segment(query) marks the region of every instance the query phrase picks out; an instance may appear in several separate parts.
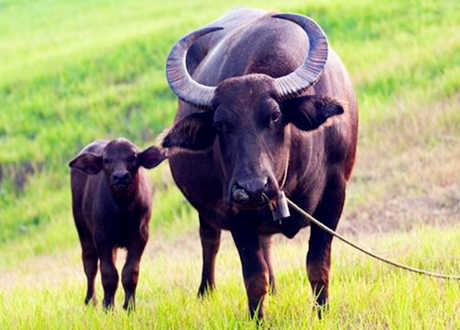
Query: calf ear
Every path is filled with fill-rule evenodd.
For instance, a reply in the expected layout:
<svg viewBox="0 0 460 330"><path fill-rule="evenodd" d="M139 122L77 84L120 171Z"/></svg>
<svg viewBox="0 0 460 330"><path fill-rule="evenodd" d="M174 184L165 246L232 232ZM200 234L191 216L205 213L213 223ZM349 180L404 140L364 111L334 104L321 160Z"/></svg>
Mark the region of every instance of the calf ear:
<svg viewBox="0 0 460 330"><path fill-rule="evenodd" d="M102 170L102 156L97 155L93 153L88 152L84 152L72 160L69 164L70 167L77 169L87 174L94 175L98 173Z"/></svg>
<svg viewBox="0 0 460 330"><path fill-rule="evenodd" d="M150 169L151 169L157 166L165 159L166 159L166 155L164 151L154 146L151 146L138 154L138 159L139 165L145 168Z"/></svg>
<svg viewBox="0 0 460 330"><path fill-rule="evenodd" d="M326 121L329 117L341 114L344 112L343 108L340 103L328 97L318 96L312 95L314 96L307 96L301 97L288 101L286 105L289 121L293 123L299 129L307 131L316 129Z"/></svg>
<svg viewBox="0 0 460 330"><path fill-rule="evenodd" d="M177 122L168 133L163 140L162 145L163 147L168 148L176 147L193 150L202 150L211 146L215 140L216 132L212 125L214 113L210 111L204 112L194 113Z"/></svg>

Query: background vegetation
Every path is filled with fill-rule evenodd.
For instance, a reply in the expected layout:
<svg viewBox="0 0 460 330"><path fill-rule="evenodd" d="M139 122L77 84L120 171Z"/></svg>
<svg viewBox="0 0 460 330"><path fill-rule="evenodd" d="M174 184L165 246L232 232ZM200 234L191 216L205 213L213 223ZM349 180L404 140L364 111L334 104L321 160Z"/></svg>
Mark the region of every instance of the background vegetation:
<svg viewBox="0 0 460 330"><path fill-rule="evenodd" d="M0 328L79 328L94 323L96 327L159 327L231 328L252 326L246 318L246 300L237 256L226 234L218 263L218 292L204 302L195 300L200 262L196 215L173 185L166 164L151 173L157 191L151 228L152 236L142 269L137 312L128 316L118 309L107 315L98 308L84 309L82 305L84 277L79 258L78 242L71 215L67 163L80 148L96 138L124 136L143 147L155 142L156 135L173 122L176 101L164 78L165 58L172 44L185 33L213 20L239 4L206 0L163 3L157 1L63 0L7 0L0 2L0 270ZM460 6L458 1L360 1L250 0L244 6L302 13L315 18L327 33L331 44L341 56L351 74L356 87L360 108L359 152L340 229L392 257L416 266L459 274L460 226L460 92ZM311 295L303 264L306 251L307 230L292 241L279 238L274 249L281 293L267 301L267 324L275 328L330 327L460 327L460 288L458 283L437 281L403 273L376 264L338 244L334 246L331 313L320 323L310 315Z"/></svg>

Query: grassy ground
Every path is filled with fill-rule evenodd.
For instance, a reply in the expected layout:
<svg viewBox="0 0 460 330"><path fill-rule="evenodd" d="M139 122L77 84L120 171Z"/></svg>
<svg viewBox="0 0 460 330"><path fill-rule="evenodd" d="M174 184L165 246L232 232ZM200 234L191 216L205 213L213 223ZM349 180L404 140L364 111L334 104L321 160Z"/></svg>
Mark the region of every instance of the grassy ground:
<svg viewBox="0 0 460 330"><path fill-rule="evenodd" d="M223 246L217 262L217 289L213 295L201 300L195 297L199 282L200 248L196 241L180 242L163 242L157 251L150 250L144 257L138 291L136 312L128 315L121 308L123 295L120 287L117 297L117 306L113 312L104 313L100 307L84 307L83 300L85 291L83 274L76 249L63 253L54 258L44 257L29 261L1 275L4 293L0 298L0 325L2 329L21 328L37 329L48 328L58 329L81 328L127 329L132 328L181 329L249 329L257 327L247 317L246 296L239 268L239 260L229 236L225 234ZM294 241L283 239L277 243L274 255L274 266L278 281L278 294L266 300L266 328L277 329L293 329L316 328L320 329L349 328L458 329L460 325L459 282L437 280L406 273L375 262L336 242L333 257L330 312L320 322L312 311L312 296L304 267L306 236L304 230ZM460 238L460 228L457 224L448 230L437 228L419 228L408 233L379 236L377 240L373 236L362 239L363 243L388 256L419 267L458 273L458 254ZM102 300L102 289L97 287L98 300Z"/></svg>
<svg viewBox="0 0 460 330"><path fill-rule="evenodd" d="M82 327L89 322L96 322L98 327L175 326L185 324L194 327L246 327L244 293L232 244L220 259L219 293L204 303L194 300L199 263L196 215L173 186L165 164L150 174L157 190L152 226L152 241L149 247L139 290L140 310L130 317L118 311L107 316L98 309L86 311L81 306L83 275L78 257L77 239L70 212L67 161L84 145L96 138L126 136L143 147L155 142L155 136L171 123L175 112L175 97L168 89L164 76L165 58L173 42L186 32L210 21L239 4L206 0L159 3L155 1L7 0L0 3L0 269L0 310L5 310L0 324L19 328L54 327ZM315 18L325 30L331 43L347 65L355 84L360 105L360 131L358 156L340 229L349 234L370 233L373 237L358 236L379 250L417 266L459 273L460 172L458 161L460 157L460 18L458 1L338 1L252 0L244 3L248 6L304 13ZM320 324L309 316L311 299L303 265L306 248L282 240L274 251L291 257L278 261L280 296L269 299L266 322L278 328L299 326L300 322L326 328L331 326L386 327L459 327L454 312L460 311L458 285L419 278L382 267L355 255L346 248L338 250L334 259L333 304L330 316ZM404 229L409 234L377 234ZM288 269L283 269L286 263L299 262Z"/></svg>

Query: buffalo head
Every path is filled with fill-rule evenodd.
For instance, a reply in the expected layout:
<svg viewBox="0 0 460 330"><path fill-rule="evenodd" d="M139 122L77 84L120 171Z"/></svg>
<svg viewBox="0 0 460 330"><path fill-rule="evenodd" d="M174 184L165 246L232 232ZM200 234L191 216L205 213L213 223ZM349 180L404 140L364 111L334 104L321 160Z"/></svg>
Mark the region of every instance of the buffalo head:
<svg viewBox="0 0 460 330"><path fill-rule="evenodd" d="M296 70L284 77L274 78L264 74L251 74L225 79L214 87L201 85L190 77L185 66L185 57L188 49L198 37L220 28L205 28L191 33L183 38L173 47L167 62L167 76L170 86L180 99L205 111L194 113L177 122L164 139L163 146L167 148L176 147L198 151L213 147L221 165L226 199L239 208L252 208L261 206L278 195L287 170L291 145L291 125L303 131L315 130L331 116L343 113L342 106L330 98L311 95L302 97L302 93L315 83L322 71L327 60L328 48L327 39L319 26L309 18L300 15L288 14L280 14L275 17L291 20L300 25L306 32L309 38L310 48L304 63Z"/></svg>

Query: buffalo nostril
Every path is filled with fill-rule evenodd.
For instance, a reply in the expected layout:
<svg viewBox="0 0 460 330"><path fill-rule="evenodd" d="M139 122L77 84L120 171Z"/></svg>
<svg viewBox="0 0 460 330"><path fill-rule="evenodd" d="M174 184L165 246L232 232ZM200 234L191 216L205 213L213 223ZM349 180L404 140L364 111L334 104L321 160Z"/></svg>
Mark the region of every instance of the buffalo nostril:
<svg viewBox="0 0 460 330"><path fill-rule="evenodd" d="M236 181L232 188L231 196L232 200L238 203L242 204L251 202L260 203L264 202L264 193L267 189L268 185L268 177L258 177L248 179Z"/></svg>
<svg viewBox="0 0 460 330"><path fill-rule="evenodd" d="M233 190L232 195L232 199L237 202L241 203L246 202L249 200L249 196L245 190L241 188L237 188Z"/></svg>
<svg viewBox="0 0 460 330"><path fill-rule="evenodd" d="M256 178L244 180L237 181L236 186L239 188L243 189L248 195L253 196L257 196L264 192L268 185L268 179L267 177L264 177L260 178Z"/></svg>

